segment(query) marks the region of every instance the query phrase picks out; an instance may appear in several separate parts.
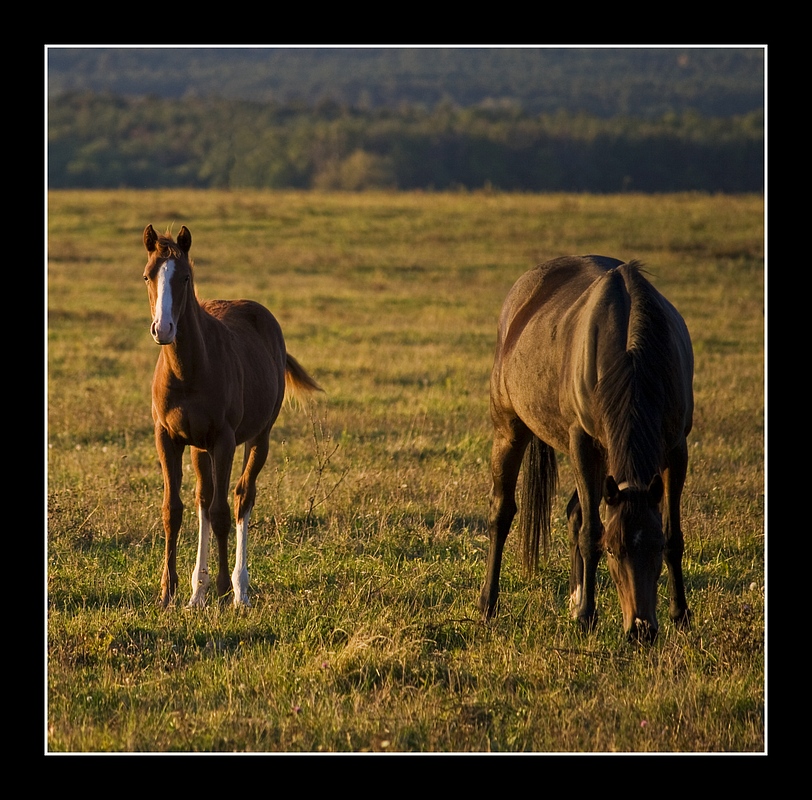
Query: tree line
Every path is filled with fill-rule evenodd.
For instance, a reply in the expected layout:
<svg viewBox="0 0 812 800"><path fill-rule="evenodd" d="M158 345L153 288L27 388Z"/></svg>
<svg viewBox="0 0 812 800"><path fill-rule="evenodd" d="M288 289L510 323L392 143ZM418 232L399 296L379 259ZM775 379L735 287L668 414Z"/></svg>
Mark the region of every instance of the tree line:
<svg viewBox="0 0 812 800"><path fill-rule="evenodd" d="M531 114L554 113L562 109L606 118L622 114L648 119L692 109L705 116L727 117L764 108L765 49L757 47L298 47L104 47L50 47L48 51L48 91L51 96L73 91L105 92L122 96L196 97L211 96L260 102L299 103L314 107L326 98L346 107L370 108L412 106L432 108L443 102L466 108L486 102L513 105Z"/></svg>
<svg viewBox="0 0 812 800"><path fill-rule="evenodd" d="M50 188L223 188L361 190L369 189L434 190L491 188L504 191L645 192L699 191L716 192L762 192L764 187L764 116L761 110L724 117L704 116L695 111L667 112L653 119L622 115L607 117L571 111L532 114L511 103L482 102L470 108L440 103L431 109L415 105L369 108L352 107L328 99L315 105L195 97L179 98L127 96L94 92L68 92L48 98L48 179Z"/></svg>

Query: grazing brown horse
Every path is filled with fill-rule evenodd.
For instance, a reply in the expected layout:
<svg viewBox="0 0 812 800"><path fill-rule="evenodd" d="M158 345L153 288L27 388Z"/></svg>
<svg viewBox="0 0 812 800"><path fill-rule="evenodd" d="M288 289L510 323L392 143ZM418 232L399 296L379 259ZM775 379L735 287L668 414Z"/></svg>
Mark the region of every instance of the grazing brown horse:
<svg viewBox="0 0 812 800"><path fill-rule="evenodd" d="M322 390L288 352L280 326L272 314L260 304L246 300L200 302L196 296L190 251L192 234L183 226L175 243L169 235L159 236L149 224L142 237L149 257L144 272L152 316L151 335L161 347L152 384L152 409L156 446L163 471L164 487L162 511L166 545L161 600L166 607L177 589L176 555L183 508L180 496L183 450L188 445L197 479L196 500L199 522L199 542L189 606L203 606L209 581L208 566L209 545L212 531L218 545L217 591L222 598L232 590L234 606L248 605L247 533L250 514L256 498L256 479L267 458L271 430L287 392L294 395ZM229 580L227 541L231 525L228 498L232 464L237 444L244 444L243 470L233 494L237 538L235 567Z"/></svg>
<svg viewBox="0 0 812 800"><path fill-rule="evenodd" d="M478 604L486 620L496 613L503 546L516 511L515 492L523 458L525 465L522 505L523 559L528 573L536 569L540 535L545 549L549 539L551 504L557 481L556 450L570 456L577 487L567 508L571 552L570 601L573 614L587 630L596 623L596 569L604 549L620 599L625 633L631 638L653 641L657 633L657 585L664 559L667 567L671 618L682 627L689 623L682 570L683 538L680 522L680 500L689 462L686 439L693 422L693 356L689 333L679 313L645 278L639 264L599 256L555 258L524 274L508 294L501 313L490 391L491 414L494 431L491 464L493 483L489 520L490 542L486 576ZM605 503L605 529L598 511L602 498Z"/></svg>

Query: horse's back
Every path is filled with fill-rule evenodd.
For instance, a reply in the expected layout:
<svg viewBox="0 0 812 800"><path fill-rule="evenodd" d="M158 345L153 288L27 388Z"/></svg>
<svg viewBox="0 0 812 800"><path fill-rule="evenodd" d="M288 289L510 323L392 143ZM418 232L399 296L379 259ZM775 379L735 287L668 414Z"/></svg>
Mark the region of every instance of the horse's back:
<svg viewBox="0 0 812 800"><path fill-rule="evenodd" d="M255 301L242 299L240 300L213 300L201 301L201 305L207 313L221 322L229 329L238 334L251 332L274 345L283 340L281 327L272 313L263 305Z"/></svg>
<svg viewBox="0 0 812 800"><path fill-rule="evenodd" d="M560 329L560 319L581 303L590 287L610 270L619 266L624 262L604 257L588 256L567 256L548 261L524 273L515 283L507 295L502 307L498 328L497 359L504 359L512 352L529 328L533 330L533 340L538 341L540 337L536 331L540 328L549 328L548 335L554 338Z"/></svg>
<svg viewBox="0 0 812 800"><path fill-rule="evenodd" d="M505 300L500 317L500 340L509 348L530 322L542 318L554 319L572 308L595 281L602 277L609 271L622 265L623 261L601 256L566 256L543 263L523 274L512 287Z"/></svg>
<svg viewBox="0 0 812 800"><path fill-rule="evenodd" d="M655 306L667 332L663 346L668 358L677 361L682 375L692 374L690 343L684 323L676 310L642 275L638 265L603 256L566 256L546 262L522 275L507 295L500 318L498 340L491 383L492 413L508 418L518 415L541 438L559 449L566 448L569 429L575 422L592 435L596 432L593 401L595 388L602 372L624 355L631 344L633 297L646 296L645 306Z"/></svg>
<svg viewBox="0 0 812 800"><path fill-rule="evenodd" d="M201 302L201 306L207 314L221 324L227 332L226 336L238 359L253 362L264 354L268 355L275 364L284 368L286 347L280 324L269 310L260 303L250 300L210 300ZM254 368L261 368L261 364L254 364Z"/></svg>

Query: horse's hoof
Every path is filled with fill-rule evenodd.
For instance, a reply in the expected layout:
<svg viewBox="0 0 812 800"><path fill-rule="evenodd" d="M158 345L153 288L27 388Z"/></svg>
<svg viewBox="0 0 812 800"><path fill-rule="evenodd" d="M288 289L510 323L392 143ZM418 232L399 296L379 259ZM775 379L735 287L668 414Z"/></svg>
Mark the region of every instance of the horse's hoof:
<svg viewBox="0 0 812 800"><path fill-rule="evenodd" d="M487 622L496 616L498 601L494 601L493 603L489 602L487 596L480 596L477 607L480 612L481 616L483 622Z"/></svg>
<svg viewBox="0 0 812 800"><path fill-rule="evenodd" d="M687 608L680 610L671 612L671 618L675 625L680 630L689 630L691 627L691 619L692 615L689 609Z"/></svg>
<svg viewBox="0 0 812 800"><path fill-rule="evenodd" d="M657 626L643 620L637 619L627 633L627 639L631 642L635 642L645 644L652 644L656 639L658 632Z"/></svg>
<svg viewBox="0 0 812 800"><path fill-rule="evenodd" d="M585 633L590 633L595 630L597 623L597 614L593 613L594 614L578 615L576 616L580 629Z"/></svg>

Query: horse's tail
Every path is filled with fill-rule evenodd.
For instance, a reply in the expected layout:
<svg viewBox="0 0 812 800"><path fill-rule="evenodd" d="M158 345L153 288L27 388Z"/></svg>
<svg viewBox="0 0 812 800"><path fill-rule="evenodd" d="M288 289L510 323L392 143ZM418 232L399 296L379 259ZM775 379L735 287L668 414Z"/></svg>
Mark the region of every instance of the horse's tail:
<svg viewBox="0 0 812 800"><path fill-rule="evenodd" d="M322 387L310 376L293 356L288 353L286 357L285 380L285 401L297 403L304 401L308 395L317 392L323 392Z"/></svg>
<svg viewBox="0 0 812 800"><path fill-rule="evenodd" d="M538 566L539 544L541 540L545 556L548 552L550 537L552 503L557 487L557 465L555 451L548 445L533 435L524 457L523 471L524 475L521 502L520 526L522 541L522 554L523 564L528 576L533 576Z"/></svg>

